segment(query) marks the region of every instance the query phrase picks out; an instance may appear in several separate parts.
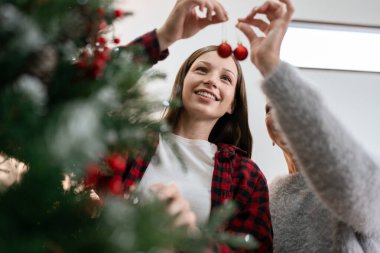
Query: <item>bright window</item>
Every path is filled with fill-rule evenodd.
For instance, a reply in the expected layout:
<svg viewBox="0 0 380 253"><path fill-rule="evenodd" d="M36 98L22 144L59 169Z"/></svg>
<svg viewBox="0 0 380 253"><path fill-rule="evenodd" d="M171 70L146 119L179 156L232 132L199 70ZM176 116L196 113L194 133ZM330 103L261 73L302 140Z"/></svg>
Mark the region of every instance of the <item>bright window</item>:
<svg viewBox="0 0 380 253"><path fill-rule="evenodd" d="M285 36L281 52L282 59L296 66L303 68L331 69L340 70L359 71L380 72L380 28L351 26L343 25L335 25L314 23L302 22L292 22Z"/></svg>

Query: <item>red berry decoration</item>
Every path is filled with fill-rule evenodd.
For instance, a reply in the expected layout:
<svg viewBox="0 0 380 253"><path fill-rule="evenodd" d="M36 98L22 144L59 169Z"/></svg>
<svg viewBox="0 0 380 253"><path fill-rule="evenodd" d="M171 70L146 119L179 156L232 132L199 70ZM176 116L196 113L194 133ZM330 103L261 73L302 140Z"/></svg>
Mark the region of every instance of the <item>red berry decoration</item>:
<svg viewBox="0 0 380 253"><path fill-rule="evenodd" d="M222 42L219 46L217 50L218 53L220 57L225 58L229 57L231 55L232 51L232 49L230 45L226 42Z"/></svg>
<svg viewBox="0 0 380 253"><path fill-rule="evenodd" d="M101 36L100 35L97 39L97 42L101 45L105 45L106 43L107 42L105 37Z"/></svg>
<svg viewBox="0 0 380 253"><path fill-rule="evenodd" d="M121 175L124 171L126 167L126 161L124 157L123 157L119 154L111 154L113 155L109 155L106 159L108 166L113 170L115 174L117 174Z"/></svg>
<svg viewBox="0 0 380 253"><path fill-rule="evenodd" d="M120 42L120 38L115 37L113 40L113 41L115 44L119 44Z"/></svg>
<svg viewBox="0 0 380 253"><path fill-rule="evenodd" d="M124 16L124 11L120 10L121 9L118 9L114 10L114 16L117 18Z"/></svg>
<svg viewBox="0 0 380 253"><path fill-rule="evenodd" d="M237 60L241 61L246 59L248 55L248 50L243 45L239 43L237 47L234 51L234 55Z"/></svg>

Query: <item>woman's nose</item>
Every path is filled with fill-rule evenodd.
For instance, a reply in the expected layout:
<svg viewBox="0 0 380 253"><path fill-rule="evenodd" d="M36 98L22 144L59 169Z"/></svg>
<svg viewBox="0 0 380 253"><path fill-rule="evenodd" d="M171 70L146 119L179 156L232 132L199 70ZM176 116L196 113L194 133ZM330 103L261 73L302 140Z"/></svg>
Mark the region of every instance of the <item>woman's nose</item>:
<svg viewBox="0 0 380 253"><path fill-rule="evenodd" d="M217 88L218 84L218 80L215 74L211 74L209 75L205 78L204 83L211 86L215 88Z"/></svg>

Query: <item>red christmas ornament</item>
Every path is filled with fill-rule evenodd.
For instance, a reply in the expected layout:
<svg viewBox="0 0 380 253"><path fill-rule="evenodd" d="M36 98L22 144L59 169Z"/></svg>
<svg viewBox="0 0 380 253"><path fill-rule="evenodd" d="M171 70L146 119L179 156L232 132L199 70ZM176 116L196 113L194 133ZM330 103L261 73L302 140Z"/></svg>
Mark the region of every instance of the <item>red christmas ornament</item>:
<svg viewBox="0 0 380 253"><path fill-rule="evenodd" d="M107 65L107 63L111 57L111 52L109 48L107 47L100 47L102 48L97 48L94 54L93 61L92 59L91 65L88 66L87 71L89 77L92 78L97 79L101 77Z"/></svg>
<svg viewBox="0 0 380 253"><path fill-rule="evenodd" d="M113 41L115 44L119 44L120 42L120 38L115 37L113 40Z"/></svg>
<svg viewBox="0 0 380 253"><path fill-rule="evenodd" d="M111 52L109 48L107 47L103 47L105 48L97 49L95 52L95 60L102 60L106 61L110 60L111 56Z"/></svg>
<svg viewBox="0 0 380 253"><path fill-rule="evenodd" d="M95 164L91 164L86 167L86 173L84 183L86 187L95 187L98 183L102 175L102 174L101 170L99 166Z"/></svg>
<svg viewBox="0 0 380 253"><path fill-rule="evenodd" d="M76 65L79 69L84 70L87 68L87 61L84 59L80 59L76 64Z"/></svg>
<svg viewBox="0 0 380 253"><path fill-rule="evenodd" d="M109 180L108 185L108 190L112 193L116 195L122 195L123 193L123 188L122 177L119 175L115 175Z"/></svg>
<svg viewBox="0 0 380 253"><path fill-rule="evenodd" d="M120 10L121 9L118 9L114 10L114 16L117 18L124 16L124 11Z"/></svg>
<svg viewBox="0 0 380 253"><path fill-rule="evenodd" d="M95 58L95 59L92 65L89 73L90 75L90 77L97 79L101 77L106 67L106 61L100 58Z"/></svg>
<svg viewBox="0 0 380 253"><path fill-rule="evenodd" d="M124 171L126 167L126 159L119 154L111 154L113 155L109 155L106 159L108 166L112 169L115 174L121 175Z"/></svg>
<svg viewBox="0 0 380 253"><path fill-rule="evenodd" d="M79 69L83 69L82 70L87 68L89 60L89 54L85 51L83 51L80 55L78 60L76 64L76 65Z"/></svg>
<svg viewBox="0 0 380 253"><path fill-rule="evenodd" d="M247 58L248 54L248 51L240 42L236 48L235 48L234 52L233 52L236 59L240 61L245 60Z"/></svg>
<svg viewBox="0 0 380 253"><path fill-rule="evenodd" d="M222 42L219 46L217 50L218 53L220 57L225 58L229 57L231 55L232 51L232 49L230 45L226 42Z"/></svg>

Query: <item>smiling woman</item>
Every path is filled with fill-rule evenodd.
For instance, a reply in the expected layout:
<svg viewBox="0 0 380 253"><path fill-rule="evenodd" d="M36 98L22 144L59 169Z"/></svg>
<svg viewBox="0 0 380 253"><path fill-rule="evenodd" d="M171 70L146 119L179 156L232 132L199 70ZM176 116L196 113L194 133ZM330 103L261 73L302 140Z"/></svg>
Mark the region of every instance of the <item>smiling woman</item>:
<svg viewBox="0 0 380 253"><path fill-rule="evenodd" d="M208 222L209 217L214 215L214 211L226 201L234 201L237 205L237 210L220 229L228 233L237 234L258 240L259 246L256 250L236 248L217 242L212 243L213 252L272 252L272 228L269 207L269 197L266 179L255 162L251 159L252 139L248 121L246 89L240 65L232 55L222 59L217 52L218 46L206 46L197 50L186 59L178 71L173 87L170 101L181 101L180 107L169 107L164 116L172 132L166 135L160 134L152 141L157 144L154 155L135 159L129 157L122 174L124 190L128 192L135 183L138 190L155 195L167 204L169 213L174 215L177 226L186 226L192 230ZM149 63L154 64L166 58L169 52L167 48L175 42L192 36L207 26L225 21L229 18L224 8L217 0L178 0L163 26L134 40L129 46L141 46ZM196 11L199 7L207 14L203 17L199 17ZM184 164L187 170L182 169Z"/></svg>
<svg viewBox="0 0 380 253"><path fill-rule="evenodd" d="M268 189L265 177L255 163L250 159L252 146L252 139L248 122L247 102L245 84L240 65L234 57L222 58L217 53L218 46L208 46L197 50L188 57L179 69L172 91L170 101L181 101L181 107L169 107L164 116L172 131L167 137L159 136L158 144L154 157L138 168L127 165L130 169L125 172L126 184L139 183L139 189L145 192L152 190L163 200L177 199L177 206L182 206L182 213L188 213L188 218L180 219L179 223L187 224L192 227L206 223L217 207L227 200L232 200L237 203L238 209L225 228L226 232L249 234L260 242L260 247L256 252L271 252L272 244L272 232L269 209ZM176 210L175 205L170 203L169 210ZM138 39L133 43L137 43L145 39ZM216 247L228 247L225 245L216 245ZM183 163L188 170L182 169ZM177 150L173 150L173 142Z"/></svg>
<svg viewBox="0 0 380 253"><path fill-rule="evenodd" d="M233 57L222 58L217 55L217 46L209 46L196 51L184 62L179 71L175 80L171 96L171 100L178 100L183 102L184 106L179 108L169 108L164 117L172 128L176 131L180 131L181 126L179 125L180 120L185 120L192 121L196 118L204 117L209 117L214 123L210 125L206 139L214 143L221 142L234 145L246 151L250 157L252 146L252 139L249 127L245 84L240 65ZM215 101L209 100L207 96L215 97ZM192 102L192 100L198 100L203 103ZM194 108L194 113L186 109ZM194 134L194 126L190 134ZM204 136L205 131L202 126L202 132ZM189 127L188 123L181 125ZM198 93L203 93L203 97ZM203 105L205 102L209 106ZM234 108L240 108L235 111ZM207 116L204 113L209 112Z"/></svg>

